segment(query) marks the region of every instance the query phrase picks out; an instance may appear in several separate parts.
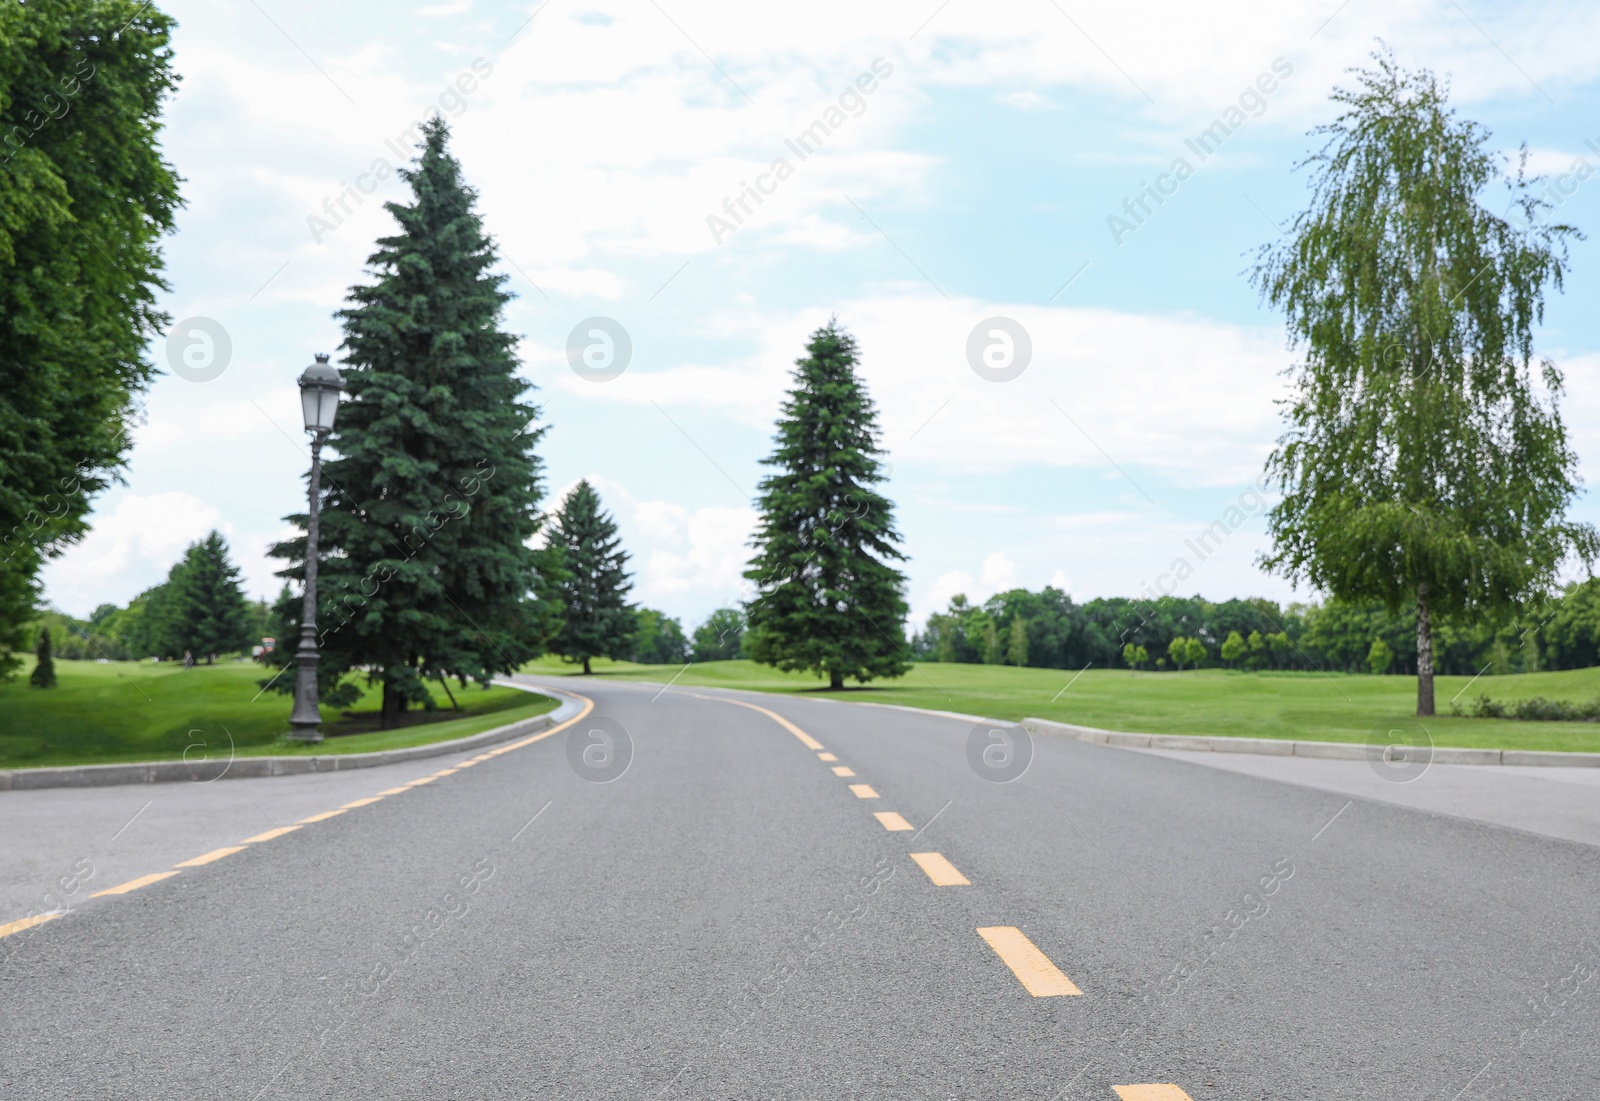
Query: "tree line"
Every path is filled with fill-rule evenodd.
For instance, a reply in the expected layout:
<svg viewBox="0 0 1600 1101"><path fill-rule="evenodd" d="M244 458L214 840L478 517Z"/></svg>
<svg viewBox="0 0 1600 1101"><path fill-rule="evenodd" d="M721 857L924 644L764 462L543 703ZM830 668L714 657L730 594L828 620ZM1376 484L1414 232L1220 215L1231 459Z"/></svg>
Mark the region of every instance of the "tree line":
<svg viewBox="0 0 1600 1101"><path fill-rule="evenodd" d="M102 660L181 659L188 655L197 663L211 664L218 658L246 652L272 634L274 620L267 601L250 601L244 593L239 572L220 533L214 531L189 546L162 582L140 593L125 606L107 603L99 606L83 621L50 609L38 618L33 632L50 631L53 656L70 660Z"/></svg>
<svg viewBox="0 0 1600 1101"><path fill-rule="evenodd" d="M1199 597L1163 597L1153 600L1098 598L1079 603L1061 590L1049 586L1038 593L1015 588L976 605L960 594L911 638L910 649L916 660L1068 669L1131 668L1159 671L1196 667L1416 675L1416 608L1391 611L1380 602L1279 603L1262 597L1212 602ZM1444 675L1503 674L1600 666L1600 578L1568 585L1561 593L1499 624L1471 617L1444 618L1434 624L1434 665Z"/></svg>

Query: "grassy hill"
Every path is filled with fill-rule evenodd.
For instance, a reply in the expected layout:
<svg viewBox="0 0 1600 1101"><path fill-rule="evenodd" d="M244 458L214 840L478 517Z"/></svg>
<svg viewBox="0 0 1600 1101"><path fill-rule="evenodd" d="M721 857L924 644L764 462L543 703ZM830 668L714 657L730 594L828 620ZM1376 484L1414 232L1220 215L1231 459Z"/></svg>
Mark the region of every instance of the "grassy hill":
<svg viewBox="0 0 1600 1101"><path fill-rule="evenodd" d="M453 688L464 713L451 717L444 692L434 689L441 711L410 714L412 724L390 731L374 731L380 693L368 691L348 719L325 708L324 734L337 735L314 747L283 743L292 700L276 693L261 694L257 682L267 675L255 662L232 662L186 669L176 663L57 661L58 687L46 691L29 687L25 672L0 688L0 768L180 759L221 761L231 751L241 756L361 752L418 745L468 735L554 709L556 701L508 688Z"/></svg>
<svg viewBox="0 0 1600 1101"><path fill-rule="evenodd" d="M902 679L829 693L821 679L782 673L744 660L679 666L647 666L599 661L595 673L606 677L665 682L677 675L676 686L718 686L948 710L1006 719L1040 717L1123 731L1358 742L1374 741L1380 732L1414 720L1415 678L1307 673L1243 673L1216 669L1171 673L1089 669L1076 677L1073 671L936 663L919 664ZM1423 722L1435 745L1600 752L1600 724L1456 718L1445 714ZM1499 676L1437 678L1436 695L1442 712L1459 692L1462 709L1479 693L1504 702L1535 697L1590 700L1600 696L1600 667L1580 670ZM525 666L529 672L570 673L574 669L551 658Z"/></svg>

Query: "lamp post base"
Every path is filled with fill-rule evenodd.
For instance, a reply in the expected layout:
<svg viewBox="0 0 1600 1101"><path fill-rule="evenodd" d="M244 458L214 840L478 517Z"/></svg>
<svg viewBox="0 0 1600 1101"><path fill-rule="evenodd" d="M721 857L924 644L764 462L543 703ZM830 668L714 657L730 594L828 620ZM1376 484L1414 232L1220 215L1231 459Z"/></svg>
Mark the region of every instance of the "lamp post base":
<svg viewBox="0 0 1600 1101"><path fill-rule="evenodd" d="M314 743L322 742L324 736L320 730L321 717L318 696L317 669L320 660L315 648L314 624L308 624L304 631L300 649L296 656L297 680L293 707L289 721L291 729L288 736L291 741Z"/></svg>
<svg viewBox="0 0 1600 1101"><path fill-rule="evenodd" d="M309 743L320 743L325 739L319 728L321 719L308 723L291 720L291 730L287 736L290 741Z"/></svg>

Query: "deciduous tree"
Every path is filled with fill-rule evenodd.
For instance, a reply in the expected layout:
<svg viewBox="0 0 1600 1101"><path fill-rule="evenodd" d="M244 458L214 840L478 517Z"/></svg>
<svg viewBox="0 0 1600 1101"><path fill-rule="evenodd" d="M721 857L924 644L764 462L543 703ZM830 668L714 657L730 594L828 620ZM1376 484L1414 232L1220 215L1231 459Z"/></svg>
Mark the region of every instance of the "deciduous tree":
<svg viewBox="0 0 1600 1101"><path fill-rule="evenodd" d="M1536 180L1508 172L1483 127L1457 117L1447 104L1448 88L1427 71L1407 72L1383 51L1352 87L1333 93L1342 115L1316 131L1327 143L1311 158L1313 200L1282 242L1264 247L1254 280L1266 299L1286 312L1290 344L1304 354L1293 372L1286 430L1266 469L1283 496L1268 517L1274 547L1262 564L1342 600L1415 606L1419 716L1434 714L1434 623L1441 616L1502 617L1547 591L1568 555L1591 561L1600 550L1594 528L1565 518L1578 486L1576 461L1556 406L1563 380L1554 365L1533 355L1533 329L1542 317L1545 287L1561 285L1572 227L1544 222Z"/></svg>
<svg viewBox="0 0 1600 1101"><path fill-rule="evenodd" d="M84 534L93 496L115 480L131 444L126 430L156 369L145 358L147 345L170 321L154 304L164 285L159 239L172 229L179 202L178 179L158 147L163 102L175 86L168 15L140 0L61 0L21 3L0 3L0 680L12 674L33 613L41 565Z"/></svg>

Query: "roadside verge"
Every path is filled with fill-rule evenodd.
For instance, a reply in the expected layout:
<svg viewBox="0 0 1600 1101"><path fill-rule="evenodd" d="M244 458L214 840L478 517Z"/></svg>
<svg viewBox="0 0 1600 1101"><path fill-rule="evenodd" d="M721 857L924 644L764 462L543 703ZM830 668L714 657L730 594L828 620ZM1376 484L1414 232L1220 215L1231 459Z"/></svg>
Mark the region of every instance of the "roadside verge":
<svg viewBox="0 0 1600 1101"><path fill-rule="evenodd" d="M495 680L497 684L561 699L556 710L462 738L410 747L361 753L296 756L233 757L227 760L167 761L0 770L0 791L188 781L200 784L220 779L282 776L376 767L479 749L533 733L574 716L582 707L575 697L558 689L539 688L506 680Z"/></svg>
<svg viewBox="0 0 1600 1101"><path fill-rule="evenodd" d="M1018 725L1033 734L1061 736L1092 743L1120 747L1352 760L1365 759L1388 752L1390 761L1399 761L1401 753L1420 761L1441 764L1564 767L1600 767L1600 753L1566 752L1448 747L1380 746L1358 743L1283 740L1236 737L1147 734L1111 731L1036 718L1023 718Z"/></svg>

